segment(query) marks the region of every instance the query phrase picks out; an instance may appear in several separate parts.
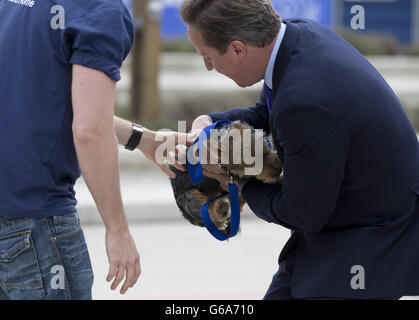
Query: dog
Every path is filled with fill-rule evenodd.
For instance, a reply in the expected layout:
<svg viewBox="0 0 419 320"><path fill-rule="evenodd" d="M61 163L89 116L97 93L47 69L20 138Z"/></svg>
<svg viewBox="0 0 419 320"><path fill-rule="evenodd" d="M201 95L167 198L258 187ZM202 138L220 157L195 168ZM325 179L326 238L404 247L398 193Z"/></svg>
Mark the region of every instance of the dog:
<svg viewBox="0 0 419 320"><path fill-rule="evenodd" d="M250 168L253 164L247 164L242 161L238 163L235 160L238 153L242 154L244 149L251 150L252 154L256 156L255 152L256 148L256 140L255 136L256 130L249 125L240 121L234 121L230 126L224 127L220 130L220 134L216 141L208 139L206 145L211 154L215 156L219 165L228 175L234 179L240 179L242 182L247 181L258 180L270 184L275 184L282 183L282 166L275 150L265 134L262 140L263 142L263 167L260 173L255 175L246 174L246 169ZM176 202L184 218L194 225L204 227L204 224L201 217L201 207L210 201L216 199L208 207L209 214L212 220L219 230L226 235L230 235L231 223L231 209L229 197L227 196L217 199L224 192L217 180L204 176L201 184L193 185L190 178L187 166L185 164L185 172L179 170L172 166L170 168L176 175L176 179L170 179L173 192ZM234 130L241 138L239 147L233 145L234 141L229 134ZM222 163L221 150L228 150L228 164ZM241 194L239 194L240 211L241 213L246 202ZM245 139L244 134L245 130L249 130L251 139ZM188 155L190 147L185 150ZM228 145L228 149L222 149Z"/></svg>

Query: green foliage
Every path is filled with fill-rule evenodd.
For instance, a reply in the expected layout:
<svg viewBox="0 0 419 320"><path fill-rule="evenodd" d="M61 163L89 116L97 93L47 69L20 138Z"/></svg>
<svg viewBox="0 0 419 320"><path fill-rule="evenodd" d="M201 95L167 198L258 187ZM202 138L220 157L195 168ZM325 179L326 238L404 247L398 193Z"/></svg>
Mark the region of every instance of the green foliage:
<svg viewBox="0 0 419 320"><path fill-rule="evenodd" d="M415 43L411 44L407 49L406 52L407 55L414 56L419 56L419 43Z"/></svg>
<svg viewBox="0 0 419 320"><path fill-rule="evenodd" d="M388 35L384 35L374 34L368 33L368 34L356 32L346 29L338 30L337 29L337 33L354 46L358 50L365 55L394 55L402 53L402 49L398 41L393 37Z"/></svg>
<svg viewBox="0 0 419 320"><path fill-rule="evenodd" d="M177 39L162 41L161 46L161 50L164 52L196 52L193 46L188 39L180 38L181 39Z"/></svg>
<svg viewBox="0 0 419 320"><path fill-rule="evenodd" d="M160 122L165 122L165 128L176 130L177 128L178 121L187 121L187 130L190 130L193 121L197 116L213 112L222 112L234 107L249 107L254 106L258 98L258 91L252 92L234 92L222 92L216 93L212 92L204 93L206 92L179 94L167 94L162 97L162 114L160 118Z"/></svg>

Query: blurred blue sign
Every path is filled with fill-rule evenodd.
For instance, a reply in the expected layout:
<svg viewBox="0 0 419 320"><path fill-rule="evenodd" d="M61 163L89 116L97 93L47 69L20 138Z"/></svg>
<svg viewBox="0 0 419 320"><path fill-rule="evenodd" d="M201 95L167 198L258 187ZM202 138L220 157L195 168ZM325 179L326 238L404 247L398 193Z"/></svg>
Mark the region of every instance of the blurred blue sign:
<svg viewBox="0 0 419 320"><path fill-rule="evenodd" d="M179 13L179 8L183 2L183 0L162 0L164 7L161 25L161 35L163 39L167 39L180 38L186 37L187 29L182 20Z"/></svg>
<svg viewBox="0 0 419 320"><path fill-rule="evenodd" d="M305 18L313 20L330 27L331 21L331 0L271 0L274 7L280 14L283 19L290 18Z"/></svg>
<svg viewBox="0 0 419 320"><path fill-rule="evenodd" d="M271 0L274 7L280 14L283 19L288 18L306 18L314 20L330 27L331 19L331 0ZM184 0L162 0L164 7L161 29L161 34L163 39L169 39L186 37L186 27L183 23L179 14L178 10L183 1Z"/></svg>
<svg viewBox="0 0 419 320"><path fill-rule="evenodd" d="M389 34L394 36L402 42L407 42L412 39L413 21L413 17L412 13L414 9L412 0L367 0L361 1L345 0L340 16L343 21L344 27L351 28L351 21L354 16L351 12L351 8L357 5L361 5L364 9L365 15L365 29L358 29L356 32Z"/></svg>

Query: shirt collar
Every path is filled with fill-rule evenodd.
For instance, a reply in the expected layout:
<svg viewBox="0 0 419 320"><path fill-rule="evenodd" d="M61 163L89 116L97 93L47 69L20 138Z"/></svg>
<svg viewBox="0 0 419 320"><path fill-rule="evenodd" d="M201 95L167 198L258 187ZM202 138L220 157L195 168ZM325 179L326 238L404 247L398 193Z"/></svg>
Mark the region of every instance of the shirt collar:
<svg viewBox="0 0 419 320"><path fill-rule="evenodd" d="M272 91L273 87L273 73L275 65L276 59L279 49L284 37L286 29L286 24L282 23L281 22L281 27L277 37L276 40L267 68L265 72L264 81L265 79L265 83Z"/></svg>

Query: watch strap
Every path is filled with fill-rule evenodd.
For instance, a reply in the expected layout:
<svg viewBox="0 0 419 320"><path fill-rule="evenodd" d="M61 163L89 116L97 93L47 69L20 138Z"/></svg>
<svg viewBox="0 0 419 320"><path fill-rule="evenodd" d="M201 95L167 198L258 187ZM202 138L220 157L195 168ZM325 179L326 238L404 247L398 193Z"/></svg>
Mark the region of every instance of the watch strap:
<svg viewBox="0 0 419 320"><path fill-rule="evenodd" d="M135 123L132 123L132 133L130 138L128 142L125 146L125 149L127 149L131 151L135 150L138 146L141 140L143 133L143 128L142 126Z"/></svg>

